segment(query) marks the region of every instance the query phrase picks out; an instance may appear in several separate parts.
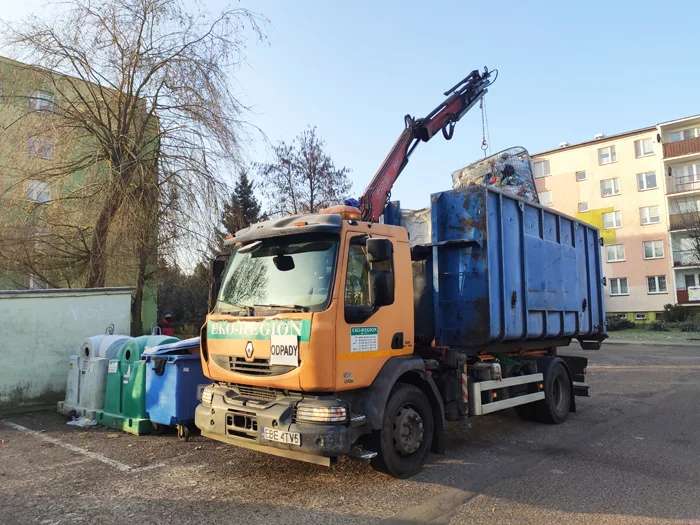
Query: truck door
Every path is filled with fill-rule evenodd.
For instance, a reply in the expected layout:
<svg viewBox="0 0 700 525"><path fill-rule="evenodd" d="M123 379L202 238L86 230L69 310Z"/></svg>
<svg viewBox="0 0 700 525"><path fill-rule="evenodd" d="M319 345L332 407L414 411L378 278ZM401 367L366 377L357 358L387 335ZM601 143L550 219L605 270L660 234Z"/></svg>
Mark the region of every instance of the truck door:
<svg viewBox="0 0 700 525"><path fill-rule="evenodd" d="M368 235L348 232L345 243L346 253L344 268L339 271L342 284L336 326L336 390L344 390L369 386L386 361L394 356L412 353L413 325L413 289L410 271L410 256L408 244L391 239L394 248L392 260L372 263L367 262L366 240ZM370 272L372 270L391 270L394 278L394 300L392 304L377 308L373 306L370 291Z"/></svg>

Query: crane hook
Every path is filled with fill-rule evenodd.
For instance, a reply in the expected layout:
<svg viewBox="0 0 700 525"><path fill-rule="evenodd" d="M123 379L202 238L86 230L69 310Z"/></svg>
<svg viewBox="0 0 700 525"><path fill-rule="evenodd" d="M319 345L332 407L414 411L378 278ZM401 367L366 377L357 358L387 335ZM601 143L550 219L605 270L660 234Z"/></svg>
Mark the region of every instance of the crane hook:
<svg viewBox="0 0 700 525"><path fill-rule="evenodd" d="M457 121L455 113L448 113L445 118L444 125L443 123L442 131L443 135L446 140L450 140L453 136L455 125Z"/></svg>

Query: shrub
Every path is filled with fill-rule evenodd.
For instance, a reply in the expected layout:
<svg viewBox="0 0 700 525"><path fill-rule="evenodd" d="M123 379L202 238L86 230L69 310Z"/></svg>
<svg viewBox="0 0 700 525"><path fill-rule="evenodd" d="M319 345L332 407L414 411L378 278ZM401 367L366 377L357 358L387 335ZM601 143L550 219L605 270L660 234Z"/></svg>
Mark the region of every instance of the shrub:
<svg viewBox="0 0 700 525"><path fill-rule="evenodd" d="M670 331L669 327L663 322L659 321L653 321L649 326L649 330L659 332L665 332Z"/></svg>
<svg viewBox="0 0 700 525"><path fill-rule="evenodd" d="M199 336L199 331L198 327L193 324L184 324L180 329L180 333L183 339L187 339Z"/></svg>
<svg viewBox="0 0 700 525"><path fill-rule="evenodd" d="M615 331L628 329L632 329L636 327L635 323L626 318L616 317L610 317L607 321L607 329L610 331Z"/></svg>
<svg viewBox="0 0 700 525"><path fill-rule="evenodd" d="M680 324L680 330L683 332L700 332L700 323L699 325L696 321L690 320L688 320Z"/></svg>
<svg viewBox="0 0 700 525"><path fill-rule="evenodd" d="M685 308L680 305L664 304L665 316L665 320L669 322L679 322L686 321L690 317L690 313L687 308Z"/></svg>

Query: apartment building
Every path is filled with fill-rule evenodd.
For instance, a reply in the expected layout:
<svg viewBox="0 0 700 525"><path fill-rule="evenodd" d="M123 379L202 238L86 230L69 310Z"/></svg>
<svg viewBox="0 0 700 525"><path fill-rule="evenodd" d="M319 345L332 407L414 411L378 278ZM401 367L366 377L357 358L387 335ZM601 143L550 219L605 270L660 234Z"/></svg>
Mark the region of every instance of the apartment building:
<svg viewBox="0 0 700 525"><path fill-rule="evenodd" d="M672 264L673 257L669 242L668 208L664 183L664 150L657 126L645 128L609 136L598 134L590 141L573 145L563 142L555 149L535 154L532 158L537 187L542 203L598 227L604 241L603 254L603 272L607 282L605 289L606 307L609 314L624 315L635 321L653 320L666 304L676 302ZM697 190L700 197L700 176Z"/></svg>
<svg viewBox="0 0 700 525"><path fill-rule="evenodd" d="M93 190L105 167L98 163L82 164L80 159L96 157L98 147L82 134L69 127L59 117L67 93L71 92L63 82L70 77L32 67L0 56L0 289L80 288L85 282L86 266L80 259L82 242L88 244L102 196ZM137 241L127 225L116 224L108 244L106 286L135 286L138 274ZM142 310L142 324L148 328L156 321L156 287L151 281L145 288ZM76 166L74 170L65 169L65 165Z"/></svg>
<svg viewBox="0 0 700 525"><path fill-rule="evenodd" d="M690 306L700 304L700 214L700 115L662 123L657 126L657 137L662 143L660 154L660 170L664 175L667 210L668 214L667 219L671 249L670 261L675 303Z"/></svg>

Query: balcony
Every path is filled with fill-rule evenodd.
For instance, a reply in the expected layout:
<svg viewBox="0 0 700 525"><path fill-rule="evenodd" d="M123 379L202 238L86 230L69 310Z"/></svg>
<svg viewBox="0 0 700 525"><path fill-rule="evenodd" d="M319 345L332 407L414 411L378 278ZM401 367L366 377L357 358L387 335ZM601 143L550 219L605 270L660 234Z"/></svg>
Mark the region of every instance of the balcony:
<svg viewBox="0 0 700 525"><path fill-rule="evenodd" d="M697 250L673 250L673 267L691 266L695 266L700 265L700 261Z"/></svg>
<svg viewBox="0 0 700 525"><path fill-rule="evenodd" d="M685 213L669 214L669 231L690 230L700 230L700 212L689 212Z"/></svg>
<svg viewBox="0 0 700 525"><path fill-rule="evenodd" d="M700 153L700 136L688 139L674 142L663 143L663 158L665 159L683 156L698 153Z"/></svg>
<svg viewBox="0 0 700 525"><path fill-rule="evenodd" d="M667 190L667 194L686 192L691 191L700 191L700 176L696 175L688 175L690 176L676 177L666 177Z"/></svg>
<svg viewBox="0 0 700 525"><path fill-rule="evenodd" d="M689 293L687 289L685 290L679 290L681 289L677 290L677 299L679 304L700 304L700 301L696 300L691 301L689 298Z"/></svg>

